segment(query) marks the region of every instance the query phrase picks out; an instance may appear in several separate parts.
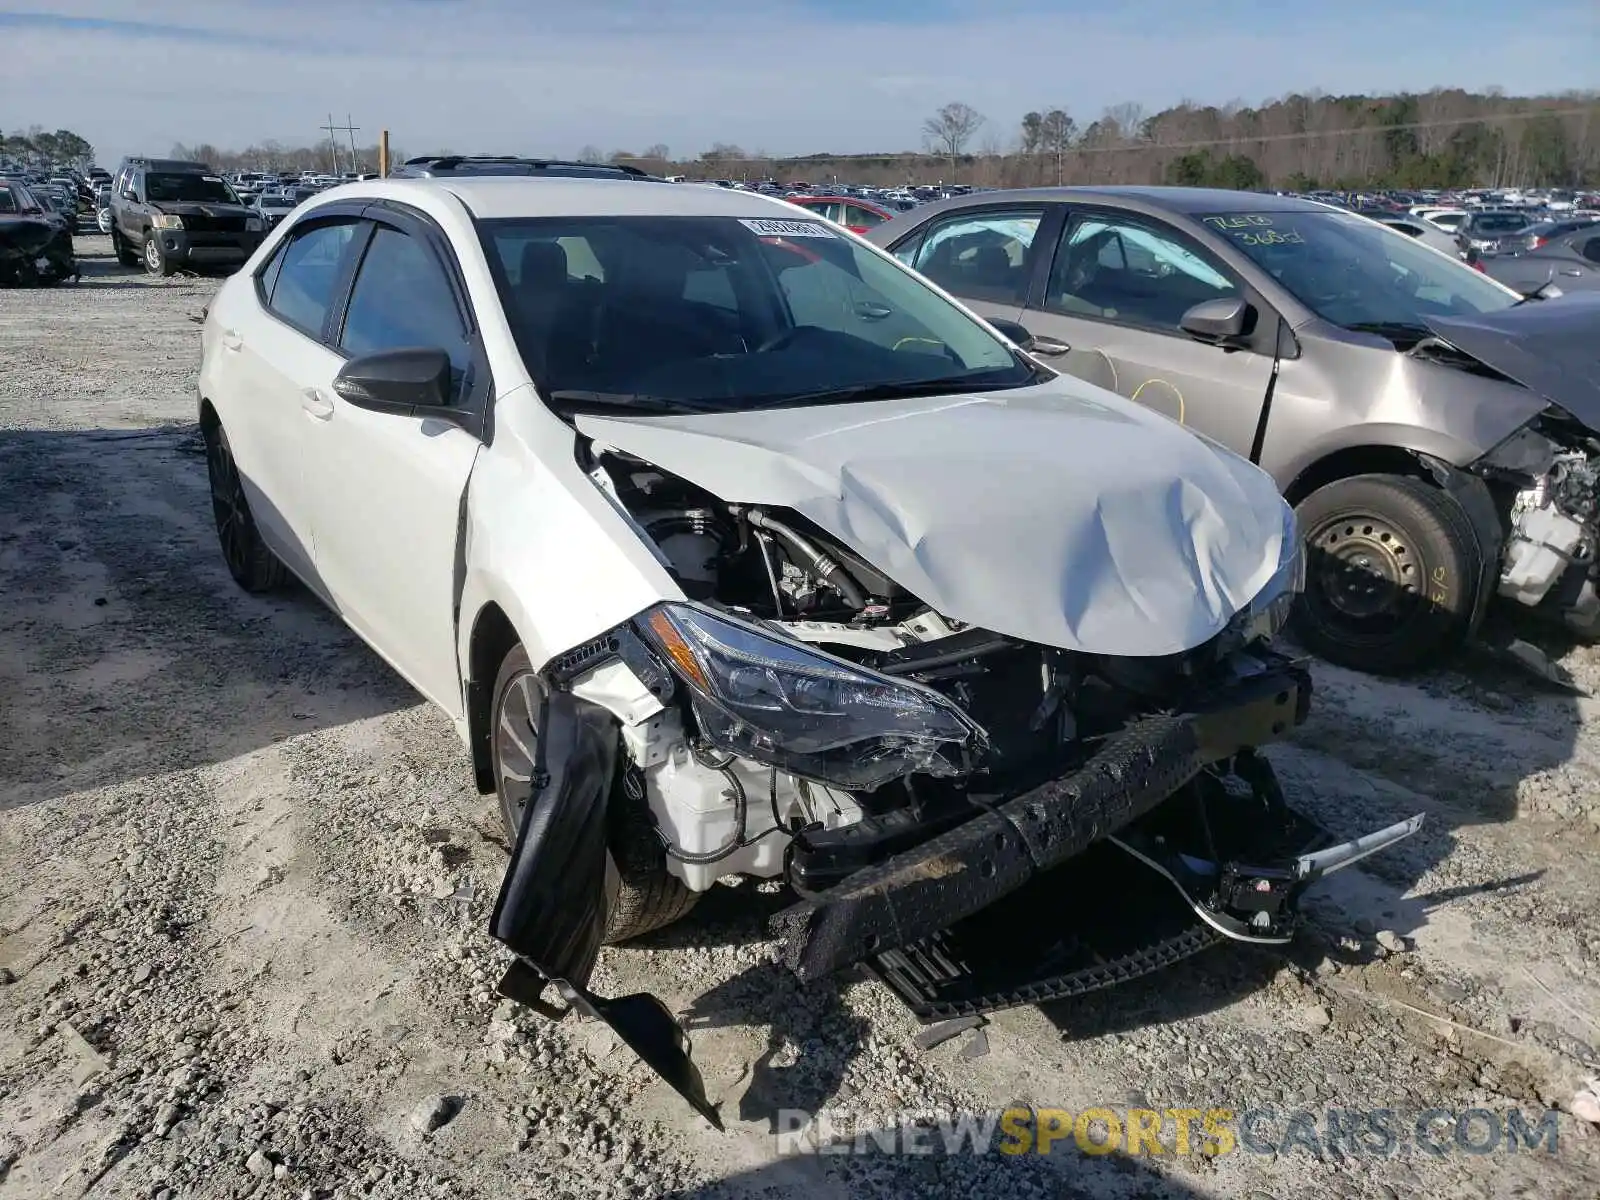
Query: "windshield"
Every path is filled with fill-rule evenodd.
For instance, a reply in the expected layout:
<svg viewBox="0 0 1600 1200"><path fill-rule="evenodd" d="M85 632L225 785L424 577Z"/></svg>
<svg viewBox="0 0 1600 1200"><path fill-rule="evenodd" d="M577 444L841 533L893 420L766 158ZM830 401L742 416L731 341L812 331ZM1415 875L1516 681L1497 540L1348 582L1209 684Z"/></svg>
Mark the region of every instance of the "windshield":
<svg viewBox="0 0 1600 1200"><path fill-rule="evenodd" d="M149 202L204 202L230 204L239 204L238 197L221 177L192 173L174 173L149 173L145 180L146 197Z"/></svg>
<svg viewBox="0 0 1600 1200"><path fill-rule="evenodd" d="M0 213L16 213L27 207L27 203L10 184L0 184Z"/></svg>
<svg viewBox="0 0 1600 1200"><path fill-rule="evenodd" d="M1425 317L1465 316L1502 310L1516 303L1518 296L1468 266L1415 241L1403 233L1354 214L1331 211L1206 216L1201 220L1265 270L1292 295L1323 319L1350 329L1401 326L1425 329Z"/></svg>
<svg viewBox="0 0 1600 1200"><path fill-rule="evenodd" d="M1011 351L988 327L952 306L917 277L819 219L630 216L508 219L482 222L482 236L504 307L531 377L559 404L563 393L585 393L590 402L713 411L855 398L846 393L992 390L1034 383L1042 371Z"/></svg>

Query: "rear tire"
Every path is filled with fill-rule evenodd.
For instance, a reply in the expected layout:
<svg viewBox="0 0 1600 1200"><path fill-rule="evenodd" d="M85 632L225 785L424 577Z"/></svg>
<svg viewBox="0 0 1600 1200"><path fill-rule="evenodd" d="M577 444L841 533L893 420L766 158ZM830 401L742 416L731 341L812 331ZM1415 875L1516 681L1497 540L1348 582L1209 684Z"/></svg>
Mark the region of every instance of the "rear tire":
<svg viewBox="0 0 1600 1200"><path fill-rule="evenodd" d="M120 265L131 268L138 268L141 264L141 259L138 253L128 247L127 242L114 223L110 233L113 252Z"/></svg>
<svg viewBox="0 0 1600 1200"><path fill-rule="evenodd" d="M244 487L224 431L219 423L207 425L204 430L206 457L215 520L222 552L230 573L241 588L250 593L265 593L281 587L288 579L288 570L262 539L249 507Z"/></svg>
<svg viewBox="0 0 1600 1200"><path fill-rule="evenodd" d="M608 945L627 941L679 920L693 908L700 896L667 871L665 854L641 802L632 802L621 786L615 786L609 799L608 830L610 846L607 865L608 919L604 940ZM537 753L539 709L547 689L532 667L525 649L519 642L503 658L492 693L490 739L495 787L508 844L514 849L532 786L515 777L533 775L531 757Z"/></svg>
<svg viewBox="0 0 1600 1200"><path fill-rule="evenodd" d="M1296 508L1307 555L1306 590L1296 604L1290 628L1303 645L1331 663L1378 674L1400 674L1436 660L1461 644L1476 604L1482 562L1476 536L1466 512L1454 498L1435 487L1407 476L1372 474L1338 480L1315 491Z"/></svg>

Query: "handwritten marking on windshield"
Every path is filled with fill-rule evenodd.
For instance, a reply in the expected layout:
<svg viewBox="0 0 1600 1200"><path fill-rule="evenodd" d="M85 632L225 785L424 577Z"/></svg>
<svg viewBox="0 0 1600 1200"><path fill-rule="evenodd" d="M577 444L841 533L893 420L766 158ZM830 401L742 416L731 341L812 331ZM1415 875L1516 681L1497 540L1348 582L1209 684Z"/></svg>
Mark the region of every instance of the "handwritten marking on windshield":
<svg viewBox="0 0 1600 1200"><path fill-rule="evenodd" d="M1202 218L1203 222L1221 231L1243 244L1251 246L1297 245L1306 243L1303 235L1292 229L1276 229L1273 217L1258 214L1241 214L1228 216L1214 216Z"/></svg>

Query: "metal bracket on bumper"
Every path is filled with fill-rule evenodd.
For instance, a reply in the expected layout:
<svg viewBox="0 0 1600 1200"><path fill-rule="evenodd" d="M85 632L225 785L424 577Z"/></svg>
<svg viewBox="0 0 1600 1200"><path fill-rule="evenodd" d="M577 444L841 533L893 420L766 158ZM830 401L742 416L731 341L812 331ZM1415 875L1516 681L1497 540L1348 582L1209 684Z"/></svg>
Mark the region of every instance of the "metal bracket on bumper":
<svg viewBox="0 0 1600 1200"><path fill-rule="evenodd" d="M865 958L917 942L989 906L1158 806L1206 766L1248 747L1276 741L1306 716L1312 686L1305 668L1280 660L1281 665L1228 687L1201 711L1141 718L1109 740L1078 772L1001 804L922 845L852 875L829 891L779 913L773 923L782 959L802 981L812 981Z"/></svg>

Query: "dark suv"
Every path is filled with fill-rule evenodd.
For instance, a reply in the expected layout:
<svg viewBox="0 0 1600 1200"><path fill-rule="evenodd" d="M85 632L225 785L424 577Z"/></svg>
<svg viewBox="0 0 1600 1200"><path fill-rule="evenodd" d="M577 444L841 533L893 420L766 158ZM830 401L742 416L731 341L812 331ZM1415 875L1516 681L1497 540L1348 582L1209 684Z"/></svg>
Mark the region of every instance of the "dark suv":
<svg viewBox="0 0 1600 1200"><path fill-rule="evenodd" d="M618 164L585 163L576 161L512 156L488 156L434 155L410 159L390 173L395 178L481 176L490 175L632 180L666 182L633 166Z"/></svg>
<svg viewBox="0 0 1600 1200"><path fill-rule="evenodd" d="M134 158L123 161L112 187L111 232L113 251L124 266L143 266L152 275L169 276L182 267L242 266L265 235L265 222L242 203L230 186L204 162Z"/></svg>

